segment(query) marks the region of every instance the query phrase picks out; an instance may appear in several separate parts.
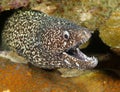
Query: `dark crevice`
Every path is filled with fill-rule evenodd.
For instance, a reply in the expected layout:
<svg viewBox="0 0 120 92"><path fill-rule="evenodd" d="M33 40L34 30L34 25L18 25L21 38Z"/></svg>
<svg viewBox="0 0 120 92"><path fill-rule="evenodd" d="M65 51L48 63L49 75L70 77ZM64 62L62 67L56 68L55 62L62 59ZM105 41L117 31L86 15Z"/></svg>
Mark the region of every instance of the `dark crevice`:
<svg viewBox="0 0 120 92"><path fill-rule="evenodd" d="M14 12L14 10L9 10L11 11L5 11L0 13L0 51L2 48L2 37L1 37L3 29L5 25L5 21L7 21L7 20Z"/></svg>
<svg viewBox="0 0 120 92"><path fill-rule="evenodd" d="M99 31L95 31L92 35L92 37L90 39L90 43L87 48L81 50L81 51L89 53L105 53L110 52L110 47L109 47L103 43L100 37L99 36Z"/></svg>
<svg viewBox="0 0 120 92"><path fill-rule="evenodd" d="M90 40L90 43L87 48L81 50L81 51L89 56L93 56L97 57L99 62L95 69L101 70L105 71L103 70L108 71L114 72L112 70L116 69L114 70L120 70L120 64L119 59L120 61L120 56L117 55L111 51L110 47L109 47L103 43L100 37L99 36L99 31L95 31Z"/></svg>
<svg viewBox="0 0 120 92"><path fill-rule="evenodd" d="M5 25L5 23L10 16L15 12L20 9L25 9L21 7L22 8L10 10L4 11L0 13L0 50L2 50L2 37L1 37L3 29Z"/></svg>

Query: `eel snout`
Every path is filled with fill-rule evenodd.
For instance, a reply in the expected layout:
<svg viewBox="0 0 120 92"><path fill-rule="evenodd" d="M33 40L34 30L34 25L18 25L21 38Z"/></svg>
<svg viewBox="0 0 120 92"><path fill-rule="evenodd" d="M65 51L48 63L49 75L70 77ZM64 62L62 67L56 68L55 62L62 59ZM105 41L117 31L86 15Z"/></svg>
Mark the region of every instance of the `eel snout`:
<svg viewBox="0 0 120 92"><path fill-rule="evenodd" d="M66 67L81 69L91 69L97 66L98 62L97 58L93 56L91 57L89 57L82 52L79 47L83 44L87 42L91 36L92 35L86 35L86 37L85 37L79 42L75 45L71 47L64 51L65 53L64 52L65 57L65 61L67 64L65 65L69 65ZM71 66L72 64L74 66ZM70 64L71 62L71 65Z"/></svg>

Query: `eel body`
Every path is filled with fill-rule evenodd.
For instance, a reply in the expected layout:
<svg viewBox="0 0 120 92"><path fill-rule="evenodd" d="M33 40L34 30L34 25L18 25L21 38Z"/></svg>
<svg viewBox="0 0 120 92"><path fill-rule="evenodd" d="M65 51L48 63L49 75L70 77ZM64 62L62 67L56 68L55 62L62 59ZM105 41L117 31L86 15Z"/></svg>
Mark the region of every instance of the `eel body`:
<svg viewBox="0 0 120 92"><path fill-rule="evenodd" d="M2 34L2 45L8 49L6 50L9 50L15 52L26 59L27 61L36 66L42 68L48 69L63 68L82 69L89 69L94 68L97 64L98 63L97 58L93 57L89 57L84 54L80 51L79 46L88 41L91 36L91 35L90 31L86 28L79 26L65 19L59 18L54 17L46 15L46 14L39 11L29 10L18 10L20 11L16 11L13 15L8 18L5 24Z"/></svg>

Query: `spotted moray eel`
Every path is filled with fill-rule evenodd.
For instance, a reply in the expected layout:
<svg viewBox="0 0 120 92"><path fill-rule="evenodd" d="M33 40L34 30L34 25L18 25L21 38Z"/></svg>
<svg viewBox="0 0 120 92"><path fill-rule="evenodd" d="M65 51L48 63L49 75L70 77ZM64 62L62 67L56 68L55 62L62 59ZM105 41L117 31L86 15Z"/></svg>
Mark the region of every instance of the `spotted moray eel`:
<svg viewBox="0 0 120 92"><path fill-rule="evenodd" d="M89 57L84 54L80 51L79 46L88 41L91 36L91 34L89 30L88 29L77 25L72 22L65 19L53 17L39 11L31 10L17 10L13 15L9 17L5 24L2 34L2 40L3 46L7 47L8 50L15 52L26 59L29 62L35 66L46 69L66 68L75 69L89 69L93 68L97 65L98 61L93 55L93 57Z"/></svg>

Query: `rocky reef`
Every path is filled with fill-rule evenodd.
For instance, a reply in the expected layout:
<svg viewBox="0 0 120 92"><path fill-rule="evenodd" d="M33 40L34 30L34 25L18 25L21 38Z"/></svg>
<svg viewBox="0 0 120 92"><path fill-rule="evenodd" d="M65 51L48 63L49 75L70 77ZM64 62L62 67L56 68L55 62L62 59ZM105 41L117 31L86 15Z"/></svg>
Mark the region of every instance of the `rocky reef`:
<svg viewBox="0 0 120 92"><path fill-rule="evenodd" d="M109 72L110 73L103 71L97 71L99 70L88 72L88 71L83 74L82 75L77 77L67 78L61 77L59 72L55 70L43 70L35 67L22 64L19 64L13 63L8 60L1 58L0 59L0 92L99 92L103 91L108 92L119 92L120 88L120 83L119 76L118 78L114 72L114 76Z"/></svg>
<svg viewBox="0 0 120 92"><path fill-rule="evenodd" d="M52 16L54 16L68 19L78 24L79 25L84 26L90 29L93 33L93 35L89 42L84 45L82 51L91 56L91 54L97 57L99 61L98 66L93 70L81 71L83 72L76 70L69 70L64 69L58 70L46 70L40 69L28 64L19 64L13 63L8 60L4 58L0 58L0 92L54 92L103 92L101 91L108 92L119 92L120 90L120 0L66 0L0 0L0 15L5 11L10 10L17 9L21 7L24 8L38 10L46 13Z"/></svg>
<svg viewBox="0 0 120 92"><path fill-rule="evenodd" d="M100 37L104 43L111 47L111 49L119 55L120 55L119 51L120 53L120 8L118 8L116 9L112 12L110 17L109 18L104 24L104 26L103 24L100 28Z"/></svg>

